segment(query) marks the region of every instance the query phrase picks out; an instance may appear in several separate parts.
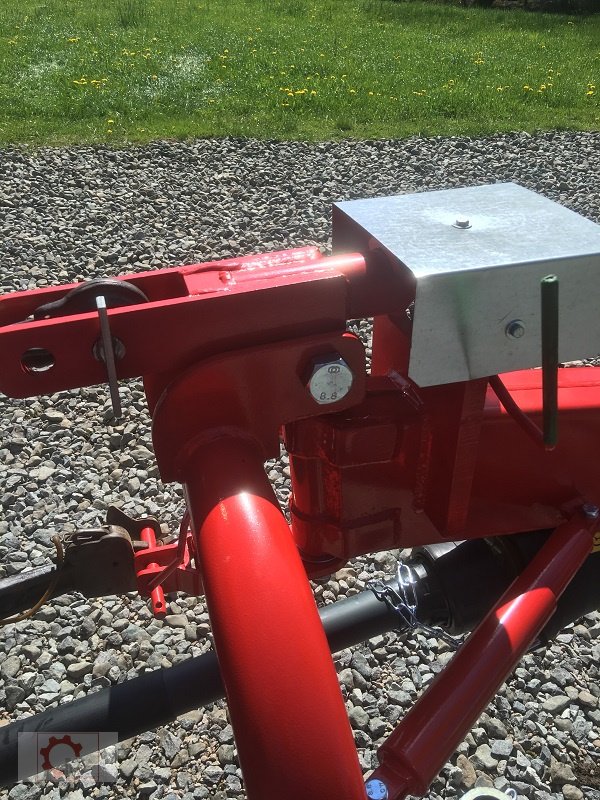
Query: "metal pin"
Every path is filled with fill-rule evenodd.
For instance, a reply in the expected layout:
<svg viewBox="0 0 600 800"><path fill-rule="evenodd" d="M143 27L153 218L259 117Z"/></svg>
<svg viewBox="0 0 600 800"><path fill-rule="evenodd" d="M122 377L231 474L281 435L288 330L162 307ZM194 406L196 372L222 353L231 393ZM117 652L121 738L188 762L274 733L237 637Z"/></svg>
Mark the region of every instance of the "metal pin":
<svg viewBox="0 0 600 800"><path fill-rule="evenodd" d="M553 450L557 444L558 430L558 379L559 357L559 282L556 275L548 275L541 280L541 326L542 360L543 404L543 424L544 444L547 450Z"/></svg>
<svg viewBox="0 0 600 800"><path fill-rule="evenodd" d="M96 298L96 305L99 317L102 343L103 358L106 368L113 413L116 419L122 418L122 409L118 386L116 368L116 362L112 336L108 317L105 297L102 295Z"/></svg>

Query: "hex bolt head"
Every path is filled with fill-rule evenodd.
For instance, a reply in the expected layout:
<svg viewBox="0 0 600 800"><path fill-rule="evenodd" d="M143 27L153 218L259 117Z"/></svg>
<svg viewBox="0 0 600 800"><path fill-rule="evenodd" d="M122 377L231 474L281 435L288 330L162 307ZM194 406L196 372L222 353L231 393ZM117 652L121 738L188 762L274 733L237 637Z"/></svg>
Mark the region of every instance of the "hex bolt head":
<svg viewBox="0 0 600 800"><path fill-rule="evenodd" d="M322 358L313 362L311 375L308 382L308 388L313 399L318 403L324 405L338 402L347 395L353 385L353 374L349 366L339 354L332 354L331 356Z"/></svg>
<svg viewBox="0 0 600 800"><path fill-rule="evenodd" d="M582 505L582 510L585 516L590 519L595 519L599 517L600 513L600 509L592 503L586 503Z"/></svg>
<svg viewBox="0 0 600 800"><path fill-rule="evenodd" d="M525 334L525 328L524 323L520 320L513 320L506 325L505 332L506 336L510 338L517 339L522 338Z"/></svg>
<svg viewBox="0 0 600 800"><path fill-rule="evenodd" d="M387 787L383 782L377 779L369 779L365 785L367 797L370 800L388 800L389 796Z"/></svg>
<svg viewBox="0 0 600 800"><path fill-rule="evenodd" d="M463 216L458 216L452 226L459 229L468 229L472 227L469 219Z"/></svg>
<svg viewBox="0 0 600 800"><path fill-rule="evenodd" d="M516 800L516 793L514 789L508 789L504 792L494 788L480 787L469 790L460 800Z"/></svg>

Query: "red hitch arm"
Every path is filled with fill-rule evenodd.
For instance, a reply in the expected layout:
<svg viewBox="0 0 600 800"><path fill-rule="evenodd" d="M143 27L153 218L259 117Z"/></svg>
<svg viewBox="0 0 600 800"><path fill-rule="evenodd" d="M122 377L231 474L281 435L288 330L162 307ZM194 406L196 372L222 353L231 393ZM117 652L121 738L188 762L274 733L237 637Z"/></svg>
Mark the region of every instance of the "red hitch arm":
<svg viewBox="0 0 600 800"><path fill-rule="evenodd" d="M198 447L185 466L185 487L193 528L197 535L203 583L231 719L249 800L332 800L365 800L365 790L353 737L328 645L306 574L287 523L264 472L260 451L248 439L218 438Z"/></svg>

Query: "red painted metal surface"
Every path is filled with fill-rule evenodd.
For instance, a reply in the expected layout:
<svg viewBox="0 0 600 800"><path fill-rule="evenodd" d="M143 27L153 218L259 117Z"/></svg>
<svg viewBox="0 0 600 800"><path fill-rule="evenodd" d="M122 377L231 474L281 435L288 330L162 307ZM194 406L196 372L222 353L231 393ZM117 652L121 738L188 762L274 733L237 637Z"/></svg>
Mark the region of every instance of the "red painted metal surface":
<svg viewBox="0 0 600 800"><path fill-rule="evenodd" d="M153 575L160 569L159 564L155 562L157 545L154 531L150 526L142 529L140 536L141 540L147 543L149 547L144 553L148 554L146 560L145 571L139 569L139 563L136 563L136 573L138 580L138 589L143 596L148 593L143 584L143 580L144 572ZM152 611L156 617L164 617L166 614L166 605L163 588L160 585L149 592L150 596Z"/></svg>
<svg viewBox="0 0 600 800"><path fill-rule="evenodd" d="M185 464L186 496L198 542L208 610L249 800L332 800L365 800L364 786L353 739L330 653L306 575L284 518L265 475L259 450L247 441L220 438L199 448Z"/></svg>
<svg viewBox="0 0 600 800"><path fill-rule="evenodd" d="M153 439L156 456L163 481L182 480L182 467L188 452L196 447L199 439L229 431L240 431L253 438L260 448L263 460L279 456L279 430L285 422L299 418L320 415L323 408L311 396L306 385L313 360L331 354L340 354L356 376L348 394L335 404L336 408L347 408L363 400L365 386L365 360L363 344L353 334L341 333L306 337L236 351L198 363L158 392L158 380L151 381L150 393L159 395L153 410Z"/></svg>
<svg viewBox="0 0 600 800"><path fill-rule="evenodd" d="M150 527L142 530L142 539L148 543L149 547L136 553L134 559L138 591L141 595L150 597L152 609L155 616L163 616L166 612L166 605L164 601L164 593L180 591L193 596L203 595L203 588L199 568L190 562L194 550L191 532L188 538L180 558L178 542L157 546L154 532Z"/></svg>
<svg viewBox="0 0 600 800"><path fill-rule="evenodd" d="M375 254L368 259L356 254L324 258L315 247L291 250L121 277L144 291L150 302L108 310L112 335L122 342L125 354L117 361L117 376L123 378L161 374L173 377L199 360L217 353L270 342L345 329L347 319L386 311L396 303L396 275L385 260ZM0 297L0 391L12 397L26 397L106 382L105 366L94 358L93 349L100 336L98 316L95 312L37 321L26 319L41 305L60 298L78 284L14 293ZM47 371L31 372L22 367L23 355L32 348L41 348L51 354L54 364Z"/></svg>
<svg viewBox="0 0 600 800"><path fill-rule="evenodd" d="M493 391L488 391L473 486L473 498L467 526L468 535L491 535L555 527L583 502L590 502L600 505L600 471L590 468L595 445L600 439L600 368L596 367L559 369L559 436L556 448L548 453L528 436L502 407ZM526 370L501 376L504 384L519 408L540 428L542 421L542 370Z"/></svg>
<svg viewBox="0 0 600 800"><path fill-rule="evenodd" d="M452 401L452 387L445 387L449 406L444 406L444 393L432 403L430 390L424 392L396 372L392 377L370 376L364 402L343 413L301 420L285 427L293 480L292 527L299 546L309 563L322 564L323 573L338 568L350 558L368 552L431 543L449 536L448 519L455 537L468 538L554 528L585 500L600 504L600 472L589 469L590 443L600 441L600 368L568 368L559 371L560 436L557 448L550 454L534 442L504 410L493 391L488 390L479 417L462 427L460 406ZM530 370L502 376L508 392L535 423L542 419L541 370ZM436 427L439 446L435 449Z"/></svg>
<svg viewBox="0 0 600 800"><path fill-rule="evenodd" d="M311 247L123 277L143 291L149 302L108 310L111 331L125 349L117 365L118 378L142 376L153 421L154 444L162 480L184 482L193 524L181 556L177 543L158 547L151 527L140 534L150 547L134 555L139 591L151 597L155 613L165 614L164 590L206 595L249 800L365 799L360 769L331 658L306 576L332 572L355 555L457 538L471 538L558 527L543 550L434 683L382 749L380 775L397 796L423 791L554 609L556 599L590 550L592 524L578 515L566 522L584 500L600 505L600 473L588 467L600 435L600 368L559 371L560 441L550 454L520 428L517 407L537 426L542 417L542 372L533 370L502 376L511 418L484 380L422 389L406 378L412 325L405 312L415 290L382 252L370 251L366 240L364 253L325 258ZM92 352L101 332L96 312L36 321L27 318L41 305L61 298L72 286L16 293L0 297L0 390L20 398L105 382L105 369ZM314 360L340 354L355 375L351 391L331 408L318 405L305 386ZM281 425L290 451L293 487L292 536L262 469L262 460L278 455ZM348 318L375 316L371 376L366 376L363 345L345 330ZM46 371L26 370L23 355L39 347L49 356Z"/></svg>

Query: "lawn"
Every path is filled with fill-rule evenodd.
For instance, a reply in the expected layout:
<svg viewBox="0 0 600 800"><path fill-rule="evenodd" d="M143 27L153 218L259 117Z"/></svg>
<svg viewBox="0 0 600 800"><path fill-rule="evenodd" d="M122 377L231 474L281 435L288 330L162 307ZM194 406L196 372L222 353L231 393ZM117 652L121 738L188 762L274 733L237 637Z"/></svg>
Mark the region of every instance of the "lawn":
<svg viewBox="0 0 600 800"><path fill-rule="evenodd" d="M270 138L402 137L412 135L479 135L508 130L591 129L600 128L600 16L578 17L385 0L106 0L3 0L0 10L0 143L130 142L198 136L251 136Z"/></svg>

